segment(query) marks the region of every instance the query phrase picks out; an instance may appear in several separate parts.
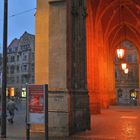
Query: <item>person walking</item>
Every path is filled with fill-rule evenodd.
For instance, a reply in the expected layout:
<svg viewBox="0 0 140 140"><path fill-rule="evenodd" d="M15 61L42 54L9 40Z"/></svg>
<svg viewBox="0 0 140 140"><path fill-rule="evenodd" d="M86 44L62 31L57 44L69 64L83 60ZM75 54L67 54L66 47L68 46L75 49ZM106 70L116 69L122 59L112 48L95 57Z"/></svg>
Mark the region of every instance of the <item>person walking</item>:
<svg viewBox="0 0 140 140"><path fill-rule="evenodd" d="M12 98L8 101L7 105L7 109L9 113L10 117L9 115L8 122L12 124L13 124L14 115L16 114L14 114L15 110L19 110L18 109L16 106L15 101L14 103L14 98Z"/></svg>

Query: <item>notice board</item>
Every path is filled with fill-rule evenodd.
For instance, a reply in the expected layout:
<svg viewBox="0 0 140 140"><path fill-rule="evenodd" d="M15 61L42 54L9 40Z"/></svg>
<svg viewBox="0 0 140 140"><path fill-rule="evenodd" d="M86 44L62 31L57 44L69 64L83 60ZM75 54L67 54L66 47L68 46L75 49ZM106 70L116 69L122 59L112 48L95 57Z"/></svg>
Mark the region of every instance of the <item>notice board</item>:
<svg viewBox="0 0 140 140"><path fill-rule="evenodd" d="M45 122L45 112L46 108L49 108L46 106L47 104L46 96L48 95L47 90L47 85L41 85L29 84L31 85L27 85L27 122L30 124L44 124Z"/></svg>

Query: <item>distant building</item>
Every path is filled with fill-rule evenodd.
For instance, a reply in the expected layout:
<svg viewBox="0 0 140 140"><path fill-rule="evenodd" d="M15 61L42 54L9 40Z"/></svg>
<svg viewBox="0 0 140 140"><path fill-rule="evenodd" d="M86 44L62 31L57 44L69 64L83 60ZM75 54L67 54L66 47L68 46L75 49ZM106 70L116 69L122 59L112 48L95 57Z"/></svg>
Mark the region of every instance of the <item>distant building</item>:
<svg viewBox="0 0 140 140"><path fill-rule="evenodd" d="M128 64L128 68L129 70L128 74L124 74L124 73L121 69L121 61L116 58L115 59L115 72L116 88L116 92L118 101L118 105L119 103L126 104L130 104L131 102L131 96L130 98L131 93L135 91L135 89L138 89L139 87L139 82L138 61L138 54L137 50L130 42L126 41L123 44L123 45L125 49L125 59L124 61Z"/></svg>
<svg viewBox="0 0 140 140"><path fill-rule="evenodd" d="M24 88L26 83L34 83L34 45L35 47L34 42L35 38L34 35L30 34L26 32L19 38L21 39L14 39L8 47L7 54L7 87L9 88L13 87L21 92L22 88Z"/></svg>

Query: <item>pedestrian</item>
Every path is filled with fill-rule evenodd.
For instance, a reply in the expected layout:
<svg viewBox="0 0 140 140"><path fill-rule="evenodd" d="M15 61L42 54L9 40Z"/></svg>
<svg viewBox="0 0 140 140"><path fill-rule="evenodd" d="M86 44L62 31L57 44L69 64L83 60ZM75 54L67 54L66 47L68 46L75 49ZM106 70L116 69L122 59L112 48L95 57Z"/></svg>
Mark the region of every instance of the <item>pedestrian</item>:
<svg viewBox="0 0 140 140"><path fill-rule="evenodd" d="M12 98L8 101L7 105L7 109L9 113L10 117L9 115L8 122L12 124L13 124L14 115L16 114L14 114L15 110L19 110L18 109L16 106L15 101L14 103L14 98Z"/></svg>

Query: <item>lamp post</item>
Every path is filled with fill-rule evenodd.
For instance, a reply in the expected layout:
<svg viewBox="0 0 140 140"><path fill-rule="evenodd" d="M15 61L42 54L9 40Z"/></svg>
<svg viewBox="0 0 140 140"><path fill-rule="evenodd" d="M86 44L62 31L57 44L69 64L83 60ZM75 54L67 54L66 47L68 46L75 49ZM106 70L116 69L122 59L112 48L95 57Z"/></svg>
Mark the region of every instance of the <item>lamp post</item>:
<svg viewBox="0 0 140 140"><path fill-rule="evenodd" d="M1 138L6 138L6 91L7 79L7 75L6 77L7 73L7 38L8 22L8 0L4 0L4 16L3 31L3 65L2 80L2 99L1 97L2 108L1 123Z"/></svg>

